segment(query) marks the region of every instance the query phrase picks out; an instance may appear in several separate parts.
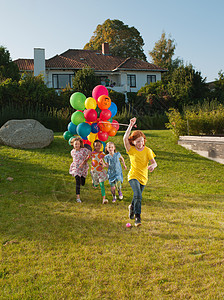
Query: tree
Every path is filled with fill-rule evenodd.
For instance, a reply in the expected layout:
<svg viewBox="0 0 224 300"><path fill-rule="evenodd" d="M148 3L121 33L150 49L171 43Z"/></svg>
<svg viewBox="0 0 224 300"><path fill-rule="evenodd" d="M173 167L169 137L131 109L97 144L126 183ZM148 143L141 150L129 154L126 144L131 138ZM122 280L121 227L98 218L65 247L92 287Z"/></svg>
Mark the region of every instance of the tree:
<svg viewBox="0 0 224 300"><path fill-rule="evenodd" d="M9 52L5 47L1 46L0 47L0 80L3 80L8 78L12 78L12 80L16 80L18 81L20 79L19 70L18 66L14 63L12 61L10 57L10 53Z"/></svg>
<svg viewBox="0 0 224 300"><path fill-rule="evenodd" d="M163 32L159 41L155 43L155 45L152 51L150 52L149 53L152 58L153 63L163 68L169 69L170 66L171 68L172 63L172 59L176 47L173 39L169 38L167 40L165 32Z"/></svg>
<svg viewBox="0 0 224 300"><path fill-rule="evenodd" d="M86 97L91 97L93 88L97 85L100 84L100 78L96 77L93 70L88 66L76 72L75 76L73 80L73 90L76 91L83 93Z"/></svg>
<svg viewBox="0 0 224 300"><path fill-rule="evenodd" d="M125 57L123 58L131 57L139 59L146 61L146 57L143 50L144 42L138 30L134 26L130 27L126 25L121 21L116 19L114 20L107 19L102 25L98 25L93 35L88 43L84 47L84 49L89 50L101 50L102 43L107 42L110 46L110 54L116 56Z"/></svg>
<svg viewBox="0 0 224 300"><path fill-rule="evenodd" d="M193 105L204 100L204 99L208 94L208 88L205 82L206 78L202 79L201 72L196 71L191 64L185 66L181 66L173 71L171 80L167 86L168 92L176 103L176 108L181 109L186 105Z"/></svg>
<svg viewBox="0 0 224 300"><path fill-rule="evenodd" d="M224 104L224 71L223 73L221 69L218 74L218 78L214 83L214 87L211 92L211 97L218 100L220 103Z"/></svg>

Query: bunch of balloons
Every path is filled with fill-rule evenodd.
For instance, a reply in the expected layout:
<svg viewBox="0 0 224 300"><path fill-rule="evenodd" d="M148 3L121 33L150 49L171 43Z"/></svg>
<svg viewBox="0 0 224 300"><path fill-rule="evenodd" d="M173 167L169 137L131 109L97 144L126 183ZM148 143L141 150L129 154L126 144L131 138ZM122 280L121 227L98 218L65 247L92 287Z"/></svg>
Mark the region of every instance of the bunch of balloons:
<svg viewBox="0 0 224 300"><path fill-rule="evenodd" d="M119 128L119 125L117 121L112 119L117 113L117 107L115 103L111 101L110 97L108 95L108 91L106 87L101 85L97 85L92 92L92 97L87 98L83 93L77 92L73 93L70 98L70 103L72 107L76 110L71 117L71 121L68 125L68 131L64 132L63 136L69 143L76 135L80 136L85 144L91 145L93 150L93 144L96 139L99 139L104 145L109 136L115 136Z"/></svg>

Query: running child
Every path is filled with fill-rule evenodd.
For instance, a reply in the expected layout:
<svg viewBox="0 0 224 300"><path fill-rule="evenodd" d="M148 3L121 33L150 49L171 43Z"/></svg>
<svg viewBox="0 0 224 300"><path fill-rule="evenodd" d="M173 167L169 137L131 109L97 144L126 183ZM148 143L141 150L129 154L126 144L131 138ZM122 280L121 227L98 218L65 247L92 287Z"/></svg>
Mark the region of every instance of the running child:
<svg viewBox="0 0 224 300"><path fill-rule="evenodd" d="M135 219L135 226L141 226L141 209L142 193L146 184L148 180L148 169L151 173L157 166L157 164L154 158L156 156L151 149L145 146L146 138L143 132L139 130L134 131L131 133L132 128L136 122L136 118L132 118L123 138L124 144L126 151L129 156L131 165L131 169L129 171L128 176L128 180L131 187L133 191L133 197L132 202L129 206L129 219Z"/></svg>
<svg viewBox="0 0 224 300"><path fill-rule="evenodd" d="M85 184L85 180L88 173L88 169L89 167L87 163L82 164L83 160L84 160L88 157L91 152L87 149L84 146L82 139L78 137L72 139L70 143L73 147L71 151L71 155L73 159L73 161L70 166L69 172L74 178L75 176L76 184L76 197L77 197L76 201L80 203L82 202L80 198L80 185L84 186Z"/></svg>
<svg viewBox="0 0 224 300"><path fill-rule="evenodd" d="M113 198L112 202L115 203L116 201L116 195L115 190L117 186L117 188L120 201L122 198L123 200L123 195L121 189L123 181L123 176L122 169L120 161L120 159L125 169L127 169L124 159L120 153L116 151L116 148L114 143L109 141L106 145L105 151L107 155L104 157L105 165L108 169L108 177L111 189L112 196Z"/></svg>

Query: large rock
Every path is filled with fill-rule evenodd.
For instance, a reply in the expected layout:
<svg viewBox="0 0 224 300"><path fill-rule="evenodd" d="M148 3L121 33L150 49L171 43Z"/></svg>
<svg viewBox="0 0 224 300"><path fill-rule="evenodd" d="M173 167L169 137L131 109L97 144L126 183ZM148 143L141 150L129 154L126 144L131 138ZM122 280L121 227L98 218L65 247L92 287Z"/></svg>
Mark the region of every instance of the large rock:
<svg viewBox="0 0 224 300"><path fill-rule="evenodd" d="M5 123L0 129L0 143L9 146L16 148L31 149L39 148L43 148L49 145L53 141L54 137L53 131L44 127L42 124L35 120L31 119L27 119L23 120L11 120Z"/></svg>

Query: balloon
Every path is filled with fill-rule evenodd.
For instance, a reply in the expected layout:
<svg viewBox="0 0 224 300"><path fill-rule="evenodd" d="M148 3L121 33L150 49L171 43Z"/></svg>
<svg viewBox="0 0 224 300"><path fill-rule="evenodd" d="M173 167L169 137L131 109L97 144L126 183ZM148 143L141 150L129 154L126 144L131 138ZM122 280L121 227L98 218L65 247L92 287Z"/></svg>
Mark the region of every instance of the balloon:
<svg viewBox="0 0 224 300"><path fill-rule="evenodd" d="M95 100L99 100L98 99L101 95L105 95L108 96L108 91L106 87L102 85L98 85L93 89L92 94L92 96Z"/></svg>
<svg viewBox="0 0 224 300"><path fill-rule="evenodd" d="M97 139L97 135L95 132L95 134L91 132L88 136L89 137L87 137L90 142L91 143L92 143Z"/></svg>
<svg viewBox="0 0 224 300"><path fill-rule="evenodd" d="M108 121L102 121L104 122L99 122L98 127L99 125L100 130L106 132L110 131L112 127L112 124Z"/></svg>
<svg viewBox="0 0 224 300"><path fill-rule="evenodd" d="M98 133L98 137L100 141L106 141L108 138L108 133L107 132L99 131Z"/></svg>
<svg viewBox="0 0 224 300"><path fill-rule="evenodd" d="M68 141L72 136L73 138L73 134L71 132L67 131L65 131L63 135L64 139Z"/></svg>
<svg viewBox="0 0 224 300"><path fill-rule="evenodd" d="M109 118L110 120L111 115L111 111L108 109L103 109L100 114L100 119L104 121L108 120Z"/></svg>
<svg viewBox="0 0 224 300"><path fill-rule="evenodd" d="M93 133L97 133L99 130L98 124L97 123L93 123L91 126L91 132Z"/></svg>
<svg viewBox="0 0 224 300"><path fill-rule="evenodd" d="M92 122L96 121L97 117L97 111L96 113L95 109L88 109L84 111L84 116L86 120L86 121L91 122Z"/></svg>
<svg viewBox="0 0 224 300"><path fill-rule="evenodd" d="M98 116L99 118L101 111L98 106L97 106L95 110L96 110L97 114L97 118Z"/></svg>
<svg viewBox="0 0 224 300"><path fill-rule="evenodd" d="M68 124L68 131L74 135L77 134L77 130L76 132L77 125L76 125L71 122Z"/></svg>
<svg viewBox="0 0 224 300"><path fill-rule="evenodd" d="M102 141L103 146L103 150L101 151L105 151L106 143Z"/></svg>
<svg viewBox="0 0 224 300"><path fill-rule="evenodd" d="M111 104L109 108L108 108L111 112L112 115L110 116L113 117L117 114L117 105L113 102L111 102Z"/></svg>
<svg viewBox="0 0 224 300"><path fill-rule="evenodd" d="M115 120L113 120L112 123L112 127L114 127L117 131L119 128L119 123Z"/></svg>
<svg viewBox="0 0 224 300"><path fill-rule="evenodd" d="M111 105L111 100L109 96L103 95L99 97L97 101L97 103L98 107L102 110L104 109L108 109Z"/></svg>
<svg viewBox="0 0 224 300"><path fill-rule="evenodd" d="M77 126L77 133L83 138L87 137L90 134L91 130L91 126L87 123L83 123L85 122L81 123Z"/></svg>
<svg viewBox="0 0 224 300"><path fill-rule="evenodd" d="M84 110L85 108L85 104L86 96L83 94L79 92L76 92L72 94L70 98L70 103L73 108L77 110Z"/></svg>
<svg viewBox="0 0 224 300"><path fill-rule="evenodd" d="M113 126L108 133L109 136L115 136L117 132L117 131Z"/></svg>
<svg viewBox="0 0 224 300"><path fill-rule="evenodd" d="M95 109L97 105L96 100L94 98L90 97L85 100L85 105L86 109Z"/></svg>
<svg viewBox="0 0 224 300"><path fill-rule="evenodd" d="M72 146L71 143L71 141L76 137L72 136L68 141L69 145Z"/></svg>
<svg viewBox="0 0 224 300"><path fill-rule="evenodd" d="M73 113L71 117L71 120L73 124L77 125L83 122L85 122L85 120L83 112L77 111Z"/></svg>

